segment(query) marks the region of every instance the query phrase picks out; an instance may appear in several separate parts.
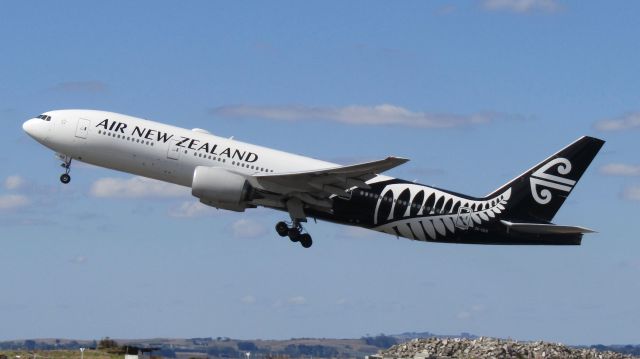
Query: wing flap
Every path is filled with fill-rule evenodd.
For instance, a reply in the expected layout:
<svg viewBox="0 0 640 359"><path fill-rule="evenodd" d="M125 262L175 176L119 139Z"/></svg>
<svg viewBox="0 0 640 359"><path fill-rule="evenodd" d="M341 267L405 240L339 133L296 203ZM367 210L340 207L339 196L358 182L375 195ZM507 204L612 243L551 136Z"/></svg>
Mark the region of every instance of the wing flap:
<svg viewBox="0 0 640 359"><path fill-rule="evenodd" d="M388 157L384 159L353 165L343 166L299 172L266 174L253 176L249 179L254 186L283 195L294 193L308 193L318 197L325 198L332 195L347 195L346 191L351 188L355 187L367 189L371 187L364 182L369 180L381 173L407 162L408 159L396 157Z"/></svg>
<svg viewBox="0 0 640 359"><path fill-rule="evenodd" d="M304 176L315 176L330 175L337 178L341 176L345 178L357 178L361 176L372 175L378 174L386 171L405 163L409 161L408 159L390 156L384 159L352 165L333 167L329 168L298 172L268 174L256 176L256 178L270 178L281 177Z"/></svg>

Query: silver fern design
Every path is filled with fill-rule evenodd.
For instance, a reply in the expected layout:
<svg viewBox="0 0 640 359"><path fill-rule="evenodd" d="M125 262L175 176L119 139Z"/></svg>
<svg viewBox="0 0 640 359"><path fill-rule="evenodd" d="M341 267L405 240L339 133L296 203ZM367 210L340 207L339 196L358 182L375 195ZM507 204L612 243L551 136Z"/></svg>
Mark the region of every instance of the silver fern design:
<svg viewBox="0 0 640 359"><path fill-rule="evenodd" d="M570 192L575 184L576 181L546 172L555 168L556 172L560 175L566 175L570 173L572 168L571 162L565 158L556 158L543 166L532 174L530 178L530 184L532 196L536 202L543 205L549 203L552 199L552 193L546 188L551 188L559 191ZM538 186L544 187L539 191Z"/></svg>
<svg viewBox="0 0 640 359"><path fill-rule="evenodd" d="M511 187L492 198L484 200L478 200L462 198L447 192L420 185L408 184L390 184L383 189L375 207L374 216L374 229L379 231L412 239L424 241L432 240L452 234L459 230L465 230L489 221L505 210L507 203L511 196Z"/></svg>

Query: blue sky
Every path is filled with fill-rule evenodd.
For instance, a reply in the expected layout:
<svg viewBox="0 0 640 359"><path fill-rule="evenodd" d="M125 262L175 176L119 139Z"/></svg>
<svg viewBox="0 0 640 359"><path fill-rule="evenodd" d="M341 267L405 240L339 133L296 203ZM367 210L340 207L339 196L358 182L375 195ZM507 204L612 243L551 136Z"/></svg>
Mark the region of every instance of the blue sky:
<svg viewBox="0 0 640 359"><path fill-rule="evenodd" d="M0 339L45 337L96 338L107 336L119 338L228 336L237 338L358 337L366 334L424 331L559 341L567 343L639 343L640 245L634 228L640 199L640 144L640 52L637 19L640 3L545 0L480 0L476 1L412 1L138 2L25 1L5 3L0 14L0 115L5 140L0 142L0 313ZM557 223L583 225L600 231L585 237L582 247L492 247L420 243L322 222L307 225L315 243L310 251L277 236L272 226L287 215L263 209L237 214L198 206L187 190L148 182L125 174L75 163L69 186L57 182L61 171L53 154L22 133L21 122L46 110L88 107L119 112L189 128L200 127L220 135L340 163L352 163L396 154L412 159L391 175L474 195L483 195L585 133L608 141L555 219Z"/></svg>

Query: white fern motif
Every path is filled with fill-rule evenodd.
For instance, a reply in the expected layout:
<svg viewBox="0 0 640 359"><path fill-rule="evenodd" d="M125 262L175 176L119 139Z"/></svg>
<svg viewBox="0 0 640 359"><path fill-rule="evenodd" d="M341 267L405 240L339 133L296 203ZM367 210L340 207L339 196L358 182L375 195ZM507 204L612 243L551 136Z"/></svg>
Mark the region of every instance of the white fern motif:
<svg viewBox="0 0 640 359"><path fill-rule="evenodd" d="M395 235L399 234L403 237L424 241L437 239L439 235L443 237L453 233L457 230L465 230L493 219L504 210L511 195L511 187L493 198L485 200L472 200L463 198L435 189L423 186L411 184L393 184L385 187L377 203L374 214L374 223L378 225L378 216L382 202L391 193L393 199L390 212L384 223L373 229ZM407 190L410 194L407 208L400 218L394 218L395 208L397 204L399 195ZM415 200L420 192L423 197L421 203L417 204ZM427 206L428 201L435 204L440 203L442 207L432 206ZM410 216L411 210L415 211L419 205L419 210L414 216Z"/></svg>

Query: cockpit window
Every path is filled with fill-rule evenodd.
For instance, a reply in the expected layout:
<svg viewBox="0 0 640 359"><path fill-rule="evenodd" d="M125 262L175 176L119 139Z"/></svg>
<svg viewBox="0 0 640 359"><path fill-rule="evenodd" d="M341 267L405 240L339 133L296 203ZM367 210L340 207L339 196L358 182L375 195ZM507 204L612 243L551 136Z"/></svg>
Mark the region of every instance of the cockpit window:
<svg viewBox="0 0 640 359"><path fill-rule="evenodd" d="M44 115L41 115L37 116L37 118L47 121L50 121L51 120L51 116Z"/></svg>

